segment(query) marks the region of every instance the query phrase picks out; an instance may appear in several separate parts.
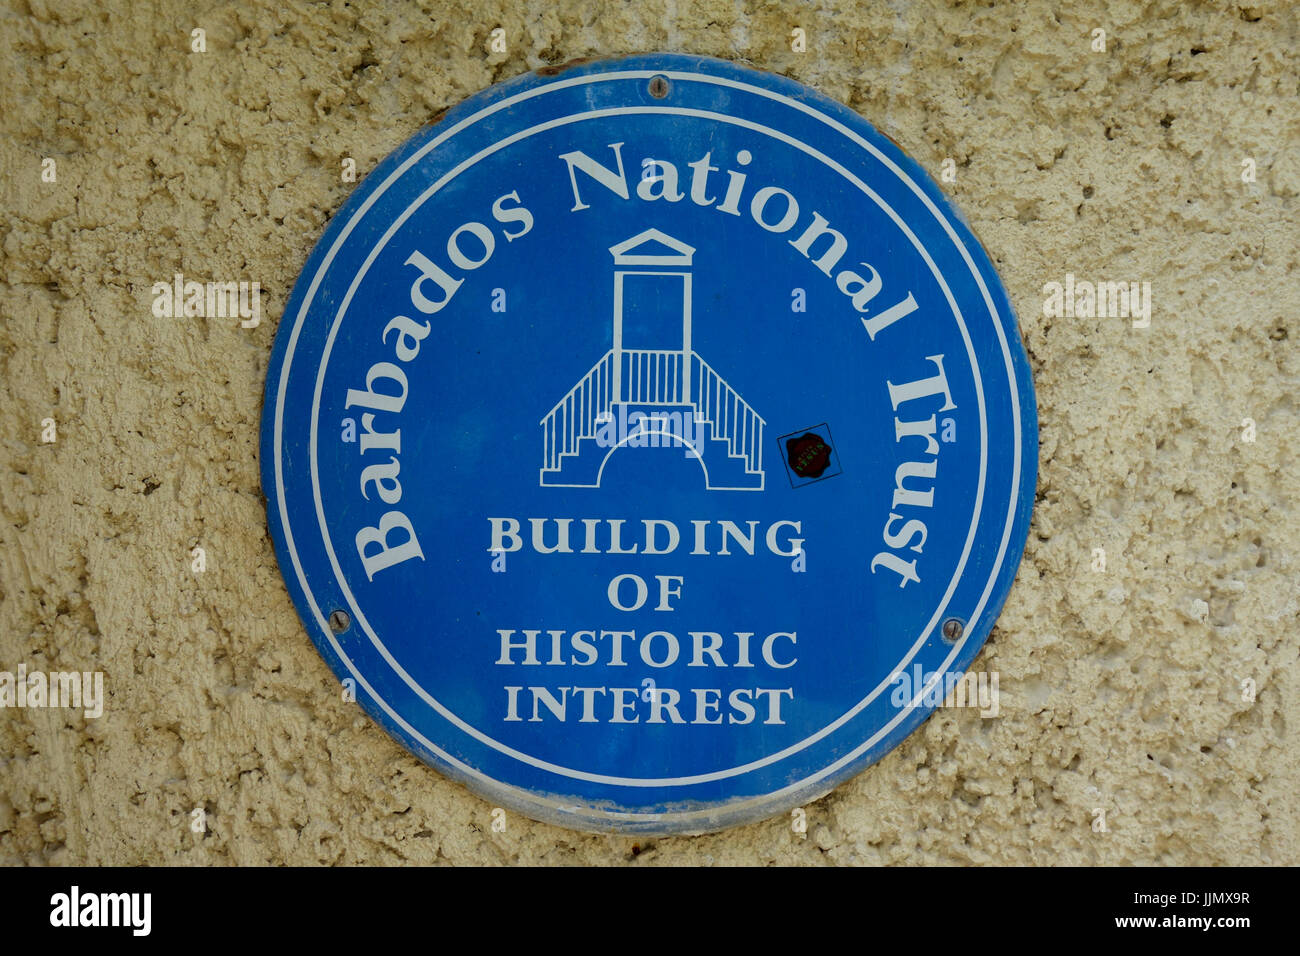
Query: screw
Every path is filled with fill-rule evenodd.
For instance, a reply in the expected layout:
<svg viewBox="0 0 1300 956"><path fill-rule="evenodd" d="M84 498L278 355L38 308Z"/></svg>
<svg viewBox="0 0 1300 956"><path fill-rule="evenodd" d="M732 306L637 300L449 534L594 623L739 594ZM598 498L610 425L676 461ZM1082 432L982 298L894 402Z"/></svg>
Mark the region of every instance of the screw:
<svg viewBox="0 0 1300 956"><path fill-rule="evenodd" d="M350 626L350 616L344 611L340 609L332 612L329 617L329 625L333 633L340 634L347 630Z"/></svg>
<svg viewBox="0 0 1300 956"><path fill-rule="evenodd" d="M941 630L944 638L950 642L955 642L961 637L964 632L963 622L955 618L949 618L943 622Z"/></svg>
<svg viewBox="0 0 1300 956"><path fill-rule="evenodd" d="M652 96L659 99L666 97L669 91L670 85L666 77L661 75L657 75L651 78L649 85L649 91Z"/></svg>

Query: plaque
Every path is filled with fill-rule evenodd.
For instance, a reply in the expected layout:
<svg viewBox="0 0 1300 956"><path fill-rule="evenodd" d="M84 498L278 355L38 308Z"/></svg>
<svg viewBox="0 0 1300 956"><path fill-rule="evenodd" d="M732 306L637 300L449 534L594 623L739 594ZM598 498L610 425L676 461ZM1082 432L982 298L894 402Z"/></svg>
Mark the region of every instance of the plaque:
<svg viewBox="0 0 1300 956"><path fill-rule="evenodd" d="M923 169L854 112L791 80L726 62L682 55L651 55L573 64L505 81L464 101L380 163L334 216L300 275L280 324L268 373L261 450L269 523L282 573L308 634L355 702L416 756L501 808L578 829L652 834L703 832L793 811L871 765L958 692L1013 583L1034 502L1037 429L1030 371L1007 296L982 246Z"/></svg>

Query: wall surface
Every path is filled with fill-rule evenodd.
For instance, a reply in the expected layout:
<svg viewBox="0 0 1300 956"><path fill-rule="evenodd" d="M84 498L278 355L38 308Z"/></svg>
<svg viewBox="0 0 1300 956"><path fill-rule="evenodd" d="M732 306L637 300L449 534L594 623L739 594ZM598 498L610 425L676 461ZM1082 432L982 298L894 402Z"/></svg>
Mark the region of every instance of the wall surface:
<svg viewBox="0 0 1300 956"><path fill-rule="evenodd" d="M0 710L0 863L599 863L751 864L1012 863L1298 864L1300 673L1296 314L1300 312L1300 13L1286 2L925 2L785 4L674 0L545 3L179 3L4 0L0 24L0 669L104 671L106 704L98 720L67 709ZM934 173L951 157L957 180L943 184L995 260L1017 311L1036 380L1041 436L1037 506L1024 561L1000 621L975 666L1000 673L1001 716L942 710L881 762L808 809L806 835L781 818L705 837L648 840L593 836L511 818L504 833L491 830L491 806L416 761L342 697L296 617L268 539L257 457L263 382L281 308L322 227L355 186L340 179L341 157L354 156L360 176L443 109L497 81L573 58L653 50L715 55L788 75L850 106ZM155 318L150 286L184 276L261 282L266 313L256 329L231 320ZM1044 315L1044 284L1079 279L1151 282L1151 323ZM507 51L488 51L493 28L503 27ZM807 52L791 51L792 28L806 30ZM191 52L193 28L206 30L206 53ZM206 571L193 572L193 548L204 548ZM189 826L202 807L207 832Z"/></svg>

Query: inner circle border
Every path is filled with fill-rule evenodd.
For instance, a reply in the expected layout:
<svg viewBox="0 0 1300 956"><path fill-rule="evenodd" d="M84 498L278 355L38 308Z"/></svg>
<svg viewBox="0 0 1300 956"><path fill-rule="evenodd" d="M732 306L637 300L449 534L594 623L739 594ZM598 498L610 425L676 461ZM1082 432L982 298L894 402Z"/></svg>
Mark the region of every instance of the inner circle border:
<svg viewBox="0 0 1300 956"><path fill-rule="evenodd" d="M350 210L344 205L349 218L327 253L316 262L323 242L314 251L304 274L314 268L314 274L307 290L303 295L288 339L282 329L278 334L266 386L267 405L274 401L275 413L272 432L264 416L262 449L264 486L274 486L276 510L267 509L273 530L278 530L283 537L285 547L277 549L282 559L286 550L295 570L298 583L323 640L385 715L410 736L404 743L418 755L481 792L485 789L493 797L528 815L565 825L608 830L611 824L622 824L622 830L645 832L686 832L715 828L758 818L774 811L776 802L814 798L831 789L840 781L866 767L866 759L859 767L855 763L909 717L912 725L905 728L889 746L907 734L929 714L929 707L918 715L919 706L927 688L918 688L914 699L868 740L818 772L767 794L722 802L714 806L674 812L650 813L586 806L575 806L572 798L551 797L496 780L444 751L417 731L379 695L345 653L313 596L300 563L289 520L282 470L284 400L293 356L309 308L336 253L377 199L428 152L470 125L528 99L582 84L646 79L660 74L674 80L717 84L770 99L805 113L839 133L880 161L925 205L963 258L982 295L999 342L1006 368L1012 416L1016 428L1009 508L996 559L979 602L967 619L971 622L962 638L956 642L932 680L939 681L969 644L974 643L970 656L974 656L992 625L995 613L982 619L991 594L1001 575L1012 530L1020 524L1027 535L1029 513L1032 508L1033 477L1036 471L1036 454L1026 471L1022 446L1026 423L1034 425L1032 434L1036 434L1036 412L1033 401L1032 383L1022 347L1017 363L1008 344L1005 325L1009 319L1012 330L1016 328L1014 315L999 282L994 283L1001 300L1002 310L995 303L985 278L956 229L923 188L889 156L857 132L828 114L836 112L866 123L845 107L791 81L776 77L770 78L774 85L783 85L800 99L723 75L753 75L754 71L727 61L679 55L654 55L606 62L629 66L644 62L648 68L592 73L583 71L599 68L600 62L575 69L576 76L554 80L535 74L524 76L479 93L461 106L476 105L495 94L498 98L431 139L405 158L378 187L366 193L363 201ZM887 679L866 699L837 722L817 735L761 761L720 774L724 776L745 773L781 759L836 729L864 707L889 683ZM693 778L654 780L582 774L577 778L623 786L659 786L702 782L700 774ZM980 500L983 495L988 444L986 415L977 362L971 361L980 390L981 441ZM925 631L893 673L906 664L925 642L944 606L950 600L960 574L960 568ZM931 260L931 268L943 286L962 331L969 356L974 357L968 334L952 294ZM353 289L378 251L401 224L395 221L354 278ZM314 491L316 483L315 450L315 401L312 419L312 440L311 461ZM996 599L994 611L1000 608L1012 583L1008 575ZM928 261L929 255L907 226L894 216ZM337 578L342 578L326 535L326 544ZM886 210L892 212L868 187L863 186L865 192ZM432 194L431 190L409 206L406 215ZM962 559L964 564L974 533L974 529L968 536ZM682 71L683 66L711 69L720 72ZM286 314L293 312L292 301L299 297L300 279ZM318 370L321 377L327 363L328 347ZM336 315L335 329L347 307L345 302ZM980 506L977 502L972 529L977 526ZM399 148L390 159L394 163L405 148ZM541 768L555 772L562 769L543 764ZM702 775L703 780L718 779L718 775ZM1022 415L1021 404L1021 398L1028 399ZM801 100L810 100L823 108L817 108ZM899 153L905 163L916 164ZM407 143L421 140L420 133ZM523 86L513 97L507 94ZM651 109L642 111L664 112L669 110ZM387 723L368 708L381 723ZM315 398L319 400L319 378ZM367 626L366 632L378 643ZM966 226L967 237L974 239ZM1017 377L1017 365L1023 374ZM575 114L589 119L589 114Z"/></svg>
<svg viewBox="0 0 1300 956"><path fill-rule="evenodd" d="M560 117L514 133L460 163L417 197L378 239L341 300L320 360L312 406L309 454L318 527L336 580L353 618L398 677L423 700L456 728L495 750L531 766L572 779L628 787L689 786L746 774L799 753L841 728L875 700L912 661L946 611L968 561L982 512L987 475L988 427L982 377L964 317L947 282L925 246L890 205L858 177L822 153L770 127L708 111L674 107L633 107L587 111ZM317 450L317 428L321 395L335 338L355 293L377 256L409 217L438 191L483 158L538 133L589 119L643 114L692 116L731 124L768 135L799 149L836 171L872 199L898 225L924 259L943 290L962 335L975 383L980 425L980 454L977 493L963 549L943 596L919 636L887 676L863 698L830 723L786 748L734 767L679 777L655 778L615 776L570 768L529 755L497 740L472 725L443 705L405 670L375 632L347 582L336 556L320 492ZM1014 515L1014 500L1008 512L1008 522ZM683 79L679 74L666 74L671 79Z"/></svg>

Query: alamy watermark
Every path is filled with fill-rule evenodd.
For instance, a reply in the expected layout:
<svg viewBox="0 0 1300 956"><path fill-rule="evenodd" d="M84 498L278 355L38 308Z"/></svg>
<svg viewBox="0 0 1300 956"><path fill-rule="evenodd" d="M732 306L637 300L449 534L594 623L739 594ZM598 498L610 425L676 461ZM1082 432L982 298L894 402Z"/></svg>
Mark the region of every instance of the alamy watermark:
<svg viewBox="0 0 1300 956"><path fill-rule="evenodd" d="M0 671L0 708L65 708L82 709L86 719L96 719L102 716L104 700L102 672L28 672L26 664L19 664L16 672Z"/></svg>
<svg viewBox="0 0 1300 956"><path fill-rule="evenodd" d="M51 910L49 920L50 926L62 928L93 927L112 927L129 928L136 937L148 936L151 931L151 914L152 894L147 892L98 893L81 891L79 885L72 885L68 893L56 893L50 897Z"/></svg>
<svg viewBox="0 0 1300 956"><path fill-rule="evenodd" d="M1089 318L1132 318L1132 328L1149 328L1152 306L1150 282L1077 281L1072 273L1067 273L1064 283L1049 281L1043 287L1044 300L1043 315L1050 317Z"/></svg>
<svg viewBox="0 0 1300 956"><path fill-rule="evenodd" d="M626 404L619 404L617 414L610 413L597 418L594 440L598 446L608 448L622 447L651 448L681 446L686 456L698 456L704 437L705 420L696 416L694 410L644 412L635 410L629 413Z"/></svg>
<svg viewBox="0 0 1300 956"><path fill-rule="evenodd" d="M971 707L979 709L981 718L996 718L999 714L999 672L958 673L949 671L940 678L936 672L923 672L921 664L914 664L910 674L905 670L898 672L890 683L894 686L890 703L899 708L917 705L951 708Z"/></svg>
<svg viewBox="0 0 1300 956"><path fill-rule="evenodd" d="M241 318L241 328L256 328L261 321L260 282L237 281L211 282L186 281L181 273L176 273L171 283L163 281L154 283L150 291L153 296L152 314L159 318L201 317L212 318Z"/></svg>

